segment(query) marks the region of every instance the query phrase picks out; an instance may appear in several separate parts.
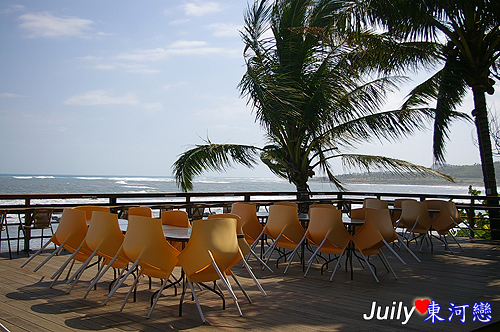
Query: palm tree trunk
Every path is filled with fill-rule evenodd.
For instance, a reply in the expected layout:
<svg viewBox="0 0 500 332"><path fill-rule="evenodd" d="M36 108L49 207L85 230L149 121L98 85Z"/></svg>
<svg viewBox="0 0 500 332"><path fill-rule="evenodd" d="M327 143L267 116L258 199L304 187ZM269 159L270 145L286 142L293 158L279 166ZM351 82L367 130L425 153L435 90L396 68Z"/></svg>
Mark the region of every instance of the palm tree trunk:
<svg viewBox="0 0 500 332"><path fill-rule="evenodd" d="M472 113L475 118L475 122L479 146L484 184L487 196L493 196L494 198L488 200L488 206L499 206L496 180L490 136L488 117L486 105L485 90L483 86L473 87L474 103L475 108ZM500 212L497 208L488 210L492 238L496 240L500 238Z"/></svg>
<svg viewBox="0 0 500 332"><path fill-rule="evenodd" d="M297 200L301 202L298 207L299 209L299 213L308 213L308 211L310 203L308 202L310 199L309 191L309 187L307 183L307 181L300 180L296 182L295 183L297 191Z"/></svg>

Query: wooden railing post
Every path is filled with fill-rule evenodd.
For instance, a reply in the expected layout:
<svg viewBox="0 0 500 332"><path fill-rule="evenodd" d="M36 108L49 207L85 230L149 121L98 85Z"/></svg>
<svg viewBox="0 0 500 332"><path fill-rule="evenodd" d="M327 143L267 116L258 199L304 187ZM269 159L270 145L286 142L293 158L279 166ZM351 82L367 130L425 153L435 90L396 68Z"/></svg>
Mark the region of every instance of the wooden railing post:
<svg viewBox="0 0 500 332"><path fill-rule="evenodd" d="M471 198L471 206L468 210L467 208L467 217L470 228L474 229L475 227L475 210L473 206L474 206L475 200L474 198ZM475 235L475 233L471 230L469 230L470 235L473 239Z"/></svg>

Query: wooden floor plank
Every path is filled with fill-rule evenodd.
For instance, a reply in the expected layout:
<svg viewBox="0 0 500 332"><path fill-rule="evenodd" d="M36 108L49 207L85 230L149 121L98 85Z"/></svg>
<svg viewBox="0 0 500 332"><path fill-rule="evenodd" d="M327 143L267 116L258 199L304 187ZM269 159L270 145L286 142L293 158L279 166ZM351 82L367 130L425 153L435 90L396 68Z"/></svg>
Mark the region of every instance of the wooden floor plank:
<svg viewBox="0 0 500 332"><path fill-rule="evenodd" d="M183 308L183 317L178 316L179 296L173 296L173 289L165 290L150 319L146 319L151 294L159 287L159 281L153 281L152 290L148 290L147 279L141 280L136 302L129 300L123 311L119 310L128 288L123 287L112 297L107 305L103 305L113 273L108 273L96 289L91 291L86 300L82 298L95 270L86 271L71 293L67 294L68 286L62 280L57 282L54 288L49 288L53 272L67 259L68 255L56 256L36 273L31 272L51 251L44 253L23 269L18 266L26 259L22 253L9 261L7 252L0 254L0 322L11 331L139 331L217 330L221 331L250 329L257 331L386 331L470 331L488 325L477 321L473 321L472 310L473 303L488 302L492 309L492 322L500 321L500 245L494 241L461 239L465 252L457 250L453 255L446 251L441 243L435 243L433 252L426 246L418 255L422 262L418 263L404 250L395 249L408 264L403 265L386 249L386 254L398 277L397 281L383 266L376 257L369 260L376 266L380 284L376 283L368 269L364 269L354 260L354 280L350 279L350 272L345 270L344 259L332 282L329 281L334 263L324 274L320 273L320 263L314 263L307 277L303 277L302 267L297 259L293 262L287 274L283 274L285 263L275 267L275 260L271 260L275 273L260 269L255 260L251 260L254 272L268 294L264 298L243 268L235 267L234 272L254 302L248 303L242 293L235 289L244 316L240 318L230 297L226 299L226 310L221 310L221 300L208 291L197 292L207 323L202 324L195 305L188 293ZM363 319L364 314L370 314L373 302L380 306L382 315L389 306L388 313L402 302L403 306L412 308L416 299L431 299L440 305L439 316L446 320L437 322L423 321L429 316L414 312L407 324L403 325L402 318L389 320ZM465 324L455 317L450 320L449 304L469 305Z"/></svg>

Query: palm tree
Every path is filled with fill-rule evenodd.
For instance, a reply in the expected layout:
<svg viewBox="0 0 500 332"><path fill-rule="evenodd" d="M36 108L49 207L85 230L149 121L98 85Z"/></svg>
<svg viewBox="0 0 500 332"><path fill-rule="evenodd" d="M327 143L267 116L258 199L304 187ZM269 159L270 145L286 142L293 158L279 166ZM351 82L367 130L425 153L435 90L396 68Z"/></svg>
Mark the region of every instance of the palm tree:
<svg viewBox="0 0 500 332"><path fill-rule="evenodd" d="M242 36L245 46L244 54L247 70L239 85L241 93L253 107L257 120L265 131L267 144L263 147L234 144L215 144L208 141L183 153L173 165L176 181L184 191L192 190L192 178L206 170L224 171L235 163L251 167L260 159L275 175L287 179L296 186L299 197L308 198L308 180L319 171L341 190L342 185L335 176L329 161L340 157L345 165L359 167L366 170L384 168L396 173L430 174L452 179L436 171L401 160L384 157L347 153L341 151L352 148L355 144L373 139L396 140L424 127L424 118L433 118L433 112L427 108L379 111L387 93L394 90L405 78L397 76L376 75L380 64L373 59L382 55L380 43L384 38L367 30L355 35L342 32L336 27L343 23L344 2L320 0L278 0L274 3L264 0L256 2L248 8L245 18L245 26ZM430 61L425 52L416 48L408 51L408 56L418 58L423 62ZM380 53L369 52L376 47Z"/></svg>
<svg viewBox="0 0 500 332"><path fill-rule="evenodd" d="M445 141L449 132L450 116L455 108L461 103L467 91L472 90L474 102L473 116L476 128L485 188L488 196L498 197L485 94L493 95L495 82L491 77L499 79L500 53L500 1L492 0L375 0L361 3L361 7L366 6L368 23L385 27L389 33L399 39L407 41L427 41L441 44L435 56L440 58L445 65L433 76L413 90L406 104L414 106L431 97L437 98L436 115L434 125L434 136L433 151L437 163L444 163ZM497 208L489 211L493 239L500 239L500 214ZM489 205L498 205L498 199L488 199Z"/></svg>

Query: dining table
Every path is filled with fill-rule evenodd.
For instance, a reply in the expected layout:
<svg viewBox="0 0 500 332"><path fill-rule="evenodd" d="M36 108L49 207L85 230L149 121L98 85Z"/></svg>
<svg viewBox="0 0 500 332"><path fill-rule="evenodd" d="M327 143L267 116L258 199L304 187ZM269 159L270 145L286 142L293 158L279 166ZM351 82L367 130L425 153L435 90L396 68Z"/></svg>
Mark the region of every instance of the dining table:
<svg viewBox="0 0 500 332"><path fill-rule="evenodd" d="M180 242L184 244L188 242L190 238L192 227L184 227L169 225L162 224L163 233L167 241L171 241ZM128 224L128 219L118 219L120 230L124 233L126 232Z"/></svg>

